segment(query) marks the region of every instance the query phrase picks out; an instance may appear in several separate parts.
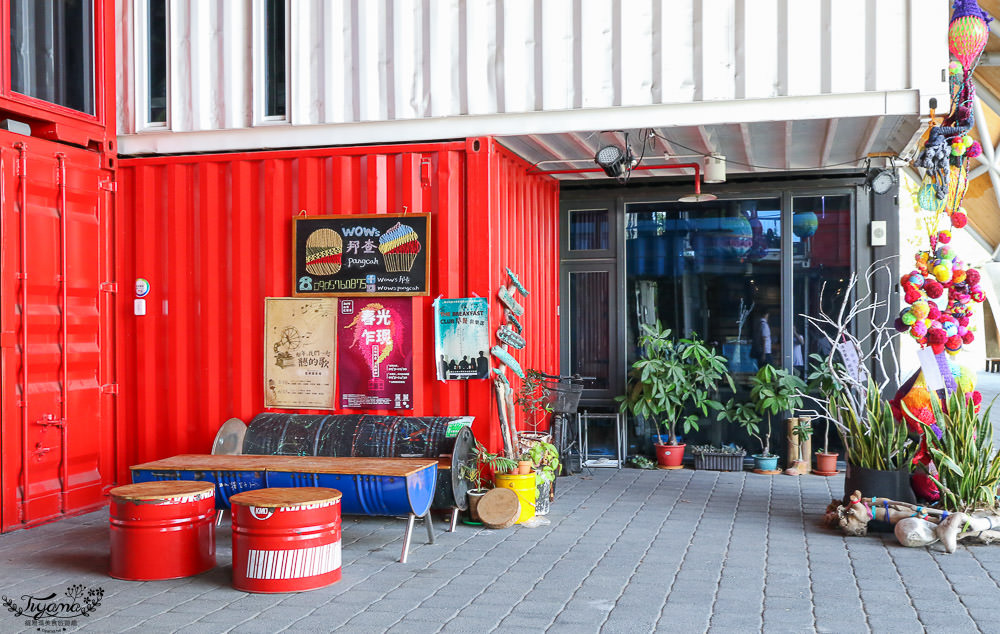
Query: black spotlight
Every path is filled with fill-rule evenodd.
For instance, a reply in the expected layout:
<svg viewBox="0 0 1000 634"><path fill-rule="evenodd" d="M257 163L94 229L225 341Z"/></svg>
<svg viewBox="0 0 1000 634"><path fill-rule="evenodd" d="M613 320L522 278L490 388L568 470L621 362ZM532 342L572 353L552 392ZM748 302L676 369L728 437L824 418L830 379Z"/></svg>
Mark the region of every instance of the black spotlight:
<svg viewBox="0 0 1000 634"><path fill-rule="evenodd" d="M866 184L874 193L879 195L884 194L890 190L896 183L896 175L895 170L887 169L871 168L866 175Z"/></svg>
<svg viewBox="0 0 1000 634"><path fill-rule="evenodd" d="M605 145L599 149L595 157L595 161L609 177L620 178L626 174L631 167L631 158L628 153L621 148L615 145Z"/></svg>

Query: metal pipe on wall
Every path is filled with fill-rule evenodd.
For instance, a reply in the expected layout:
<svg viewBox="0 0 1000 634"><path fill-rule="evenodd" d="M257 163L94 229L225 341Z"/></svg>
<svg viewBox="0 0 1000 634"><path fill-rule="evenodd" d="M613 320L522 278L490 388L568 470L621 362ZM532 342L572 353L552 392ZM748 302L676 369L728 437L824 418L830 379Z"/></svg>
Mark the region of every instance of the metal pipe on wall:
<svg viewBox="0 0 1000 634"><path fill-rule="evenodd" d="M65 154L60 152L55 154L57 161L58 213L60 220L60 298L61 302L60 319L60 343L61 353L60 364L61 368L60 381L60 416L56 423L60 431L60 511L64 514L67 510L67 490L69 485L68 470L68 432L67 428L68 398L68 364L69 360L68 345L68 283L67 248L66 173Z"/></svg>
<svg viewBox="0 0 1000 634"><path fill-rule="evenodd" d="M21 362L22 376L20 401L21 413L22 452L21 485L21 498L18 507L19 521L24 522L27 518L26 508L28 497L29 440L28 439L28 326L27 307L28 299L27 268L27 179L26 175L27 155L27 145L21 141L13 145L18 151L18 203L20 214L20 269L18 273L21 283L20 295L21 305Z"/></svg>

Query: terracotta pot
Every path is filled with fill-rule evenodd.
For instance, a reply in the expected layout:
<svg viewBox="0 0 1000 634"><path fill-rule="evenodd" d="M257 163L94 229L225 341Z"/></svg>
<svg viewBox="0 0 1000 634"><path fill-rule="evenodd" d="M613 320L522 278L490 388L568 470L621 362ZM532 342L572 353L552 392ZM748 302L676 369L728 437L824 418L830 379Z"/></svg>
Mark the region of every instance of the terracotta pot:
<svg viewBox="0 0 1000 634"><path fill-rule="evenodd" d="M659 468L664 469L681 469L686 444L669 445L661 444L655 445Z"/></svg>
<svg viewBox="0 0 1000 634"><path fill-rule="evenodd" d="M518 461L517 475L526 475L532 472L532 461Z"/></svg>
<svg viewBox="0 0 1000 634"><path fill-rule="evenodd" d="M837 463L838 453L828 453L816 452L816 470L813 472L822 475L833 475L837 473Z"/></svg>

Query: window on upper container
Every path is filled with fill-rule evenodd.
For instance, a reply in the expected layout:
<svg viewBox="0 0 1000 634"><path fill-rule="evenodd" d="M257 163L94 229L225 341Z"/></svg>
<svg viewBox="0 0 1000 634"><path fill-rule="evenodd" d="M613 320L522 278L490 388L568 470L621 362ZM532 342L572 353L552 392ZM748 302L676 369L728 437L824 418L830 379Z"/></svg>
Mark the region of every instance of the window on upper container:
<svg viewBox="0 0 1000 634"><path fill-rule="evenodd" d="M11 89L15 92L89 114L95 114L94 82L94 50L93 3L89 0L10 0Z"/></svg>
<svg viewBox="0 0 1000 634"><path fill-rule="evenodd" d="M286 0L265 0L265 21L264 46L265 68L265 117L284 118L286 113Z"/></svg>
<svg viewBox="0 0 1000 634"><path fill-rule="evenodd" d="M148 0L147 20L148 34L148 74L147 78L148 90L148 121L152 124L165 124L167 120L168 97L167 92L167 11L166 0Z"/></svg>

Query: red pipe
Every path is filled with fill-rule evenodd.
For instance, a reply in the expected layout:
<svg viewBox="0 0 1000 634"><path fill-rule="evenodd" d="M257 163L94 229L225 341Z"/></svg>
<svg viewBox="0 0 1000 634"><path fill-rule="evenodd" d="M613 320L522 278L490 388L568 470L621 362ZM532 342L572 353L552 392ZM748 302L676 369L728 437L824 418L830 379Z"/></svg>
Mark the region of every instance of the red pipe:
<svg viewBox="0 0 1000 634"><path fill-rule="evenodd" d="M61 297L61 394L59 427L61 439L60 460L61 493L60 497L62 514L67 511L68 467L68 432L67 428L68 372L68 307L67 288L68 284L67 257L66 178L65 153L55 153L58 164L58 211L60 219Z"/></svg>
<svg viewBox="0 0 1000 634"><path fill-rule="evenodd" d="M684 163L682 164L652 165L641 165L631 168L631 171L647 170L680 169L688 169L693 168L695 172L695 193L700 195L700 178L701 166L697 163ZM603 168L598 167L596 168L587 168L556 170L530 170L528 174L543 174L547 175L560 174L589 173L604 172Z"/></svg>
<svg viewBox="0 0 1000 634"><path fill-rule="evenodd" d="M29 478L28 470L29 466L28 384L28 300L27 277L27 205L26 144L18 141L14 146L19 152L18 160L19 182L18 202L20 207L20 269L21 287L20 291L21 307L21 357L22 375L21 412L22 436L21 503L18 508L21 523L25 523L27 519L28 490Z"/></svg>

